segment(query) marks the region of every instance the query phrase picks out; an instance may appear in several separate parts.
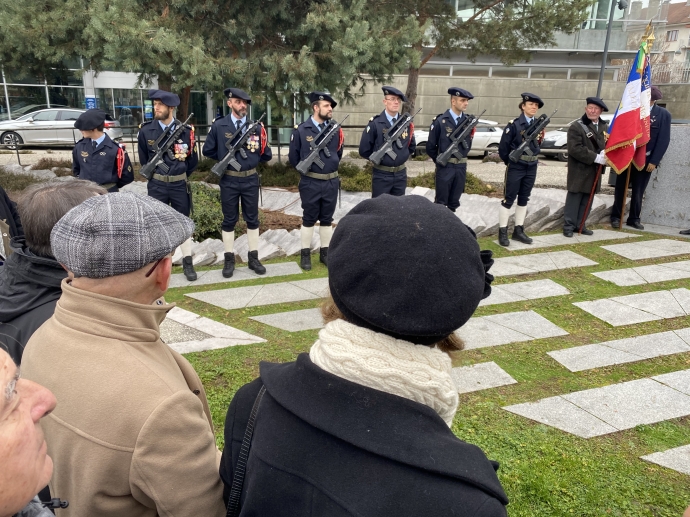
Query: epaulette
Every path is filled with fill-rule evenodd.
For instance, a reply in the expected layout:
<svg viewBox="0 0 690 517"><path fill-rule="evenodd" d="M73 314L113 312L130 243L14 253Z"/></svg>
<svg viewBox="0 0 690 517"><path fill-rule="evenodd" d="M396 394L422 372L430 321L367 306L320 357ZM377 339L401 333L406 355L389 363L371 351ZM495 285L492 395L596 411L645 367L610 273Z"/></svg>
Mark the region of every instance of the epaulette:
<svg viewBox="0 0 690 517"><path fill-rule="evenodd" d="M296 123L294 126L294 129L298 129L298 125Z"/></svg>
<svg viewBox="0 0 690 517"><path fill-rule="evenodd" d="M372 116L369 121L371 121L369 122L373 121L376 116Z"/></svg>
<svg viewBox="0 0 690 517"><path fill-rule="evenodd" d="M194 130L194 126L190 124L185 124L185 127L191 130Z"/></svg>
<svg viewBox="0 0 690 517"><path fill-rule="evenodd" d="M215 116L212 120L212 123L214 123L217 119Z"/></svg>
<svg viewBox="0 0 690 517"><path fill-rule="evenodd" d="M153 122L153 120L148 120L150 121L145 121L140 124L139 127L139 128L143 128L142 127Z"/></svg>

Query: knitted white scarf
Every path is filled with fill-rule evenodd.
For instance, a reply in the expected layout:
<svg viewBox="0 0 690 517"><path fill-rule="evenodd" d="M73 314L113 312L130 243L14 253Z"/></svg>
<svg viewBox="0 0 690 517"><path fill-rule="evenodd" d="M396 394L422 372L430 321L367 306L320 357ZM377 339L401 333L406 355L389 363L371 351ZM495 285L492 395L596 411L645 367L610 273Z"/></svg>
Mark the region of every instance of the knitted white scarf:
<svg viewBox="0 0 690 517"><path fill-rule="evenodd" d="M445 353L437 349L404 341L351 324L341 319L337 319L327 324L319 333L319 338L310 349L310 358L314 364L331 373L352 382L393 394L427 405L436 411L450 427L458 405L459 397L450 374L452 366L450 357Z"/></svg>

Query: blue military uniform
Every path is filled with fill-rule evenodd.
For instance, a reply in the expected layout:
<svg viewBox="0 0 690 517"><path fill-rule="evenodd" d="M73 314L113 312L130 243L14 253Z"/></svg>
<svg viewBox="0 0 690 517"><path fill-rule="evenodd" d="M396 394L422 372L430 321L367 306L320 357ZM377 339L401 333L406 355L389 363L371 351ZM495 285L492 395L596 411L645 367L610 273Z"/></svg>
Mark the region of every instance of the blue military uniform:
<svg viewBox="0 0 690 517"><path fill-rule="evenodd" d="M105 188L110 192L117 192L122 187L134 181L133 169L128 154L123 145L115 142L105 133L103 140L95 146L96 141L86 138L79 140L73 149L73 159L72 170L75 177L97 183Z"/></svg>
<svg viewBox="0 0 690 517"><path fill-rule="evenodd" d="M530 144L530 149L533 154L532 158L524 153L517 164L509 160L509 154L523 143L523 134L529 129L530 125L523 113L517 118L508 123L502 135L499 146L499 156L507 166L504 185L504 198L501 204L506 208L511 208L516 198L519 206L526 206L536 179L537 169L537 156L540 151L538 142L534 139Z"/></svg>

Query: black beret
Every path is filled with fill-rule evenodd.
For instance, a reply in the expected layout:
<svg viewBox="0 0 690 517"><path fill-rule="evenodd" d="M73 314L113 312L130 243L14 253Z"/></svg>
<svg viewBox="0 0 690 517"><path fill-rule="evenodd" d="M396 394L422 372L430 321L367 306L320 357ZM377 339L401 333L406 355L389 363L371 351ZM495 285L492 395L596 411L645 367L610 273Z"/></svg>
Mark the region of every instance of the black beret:
<svg viewBox="0 0 690 517"><path fill-rule="evenodd" d="M468 91L460 88L454 87L452 87L448 89L448 93L452 96L463 97L472 100L475 97Z"/></svg>
<svg viewBox="0 0 690 517"><path fill-rule="evenodd" d="M655 85L654 84L651 88L650 96L651 100L659 100L663 98L663 96L661 90Z"/></svg>
<svg viewBox="0 0 690 517"><path fill-rule="evenodd" d="M330 102L333 109L337 106L337 103L328 93L315 91L308 94L310 104L318 101L323 100Z"/></svg>
<svg viewBox="0 0 690 517"><path fill-rule="evenodd" d="M86 131L95 129L103 124L107 115L103 110L97 109L90 109L80 115L74 123L74 127L77 129Z"/></svg>
<svg viewBox="0 0 690 517"><path fill-rule="evenodd" d="M533 102L538 103L538 107L541 108L543 107L544 103L540 97L536 95L531 93L526 92L521 94L522 100L524 102Z"/></svg>
<svg viewBox="0 0 690 517"><path fill-rule="evenodd" d="M329 286L334 302L350 323L418 344L430 345L445 338L468 321L485 295L485 269L477 241L460 219L443 205L435 204L421 196L382 196L362 201L339 221L329 247Z"/></svg>
<svg viewBox="0 0 690 517"><path fill-rule="evenodd" d="M153 100L157 99L167 106L171 107L175 107L180 104L180 100L179 96L173 93L167 91L154 89L150 89L148 92L148 98Z"/></svg>
<svg viewBox="0 0 690 517"><path fill-rule="evenodd" d="M403 102L407 102L407 99L403 92L398 89L391 86L383 86L382 88L384 95L391 95L398 96Z"/></svg>
<svg viewBox="0 0 690 517"><path fill-rule="evenodd" d="M589 104L593 104L598 106L605 112L609 112L608 108L602 99L597 97L587 97L586 99L586 103Z"/></svg>
<svg viewBox="0 0 690 517"><path fill-rule="evenodd" d="M235 88L226 88L224 91L224 95L228 98L238 98L245 101L249 104L251 104L251 99L249 95L241 89Z"/></svg>

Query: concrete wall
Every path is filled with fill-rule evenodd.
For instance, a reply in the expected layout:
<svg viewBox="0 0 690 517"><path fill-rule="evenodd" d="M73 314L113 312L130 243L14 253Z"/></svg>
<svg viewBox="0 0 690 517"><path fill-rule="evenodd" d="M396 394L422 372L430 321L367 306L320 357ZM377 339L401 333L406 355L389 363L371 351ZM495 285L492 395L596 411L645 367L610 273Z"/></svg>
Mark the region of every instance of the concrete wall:
<svg viewBox="0 0 690 517"><path fill-rule="evenodd" d="M658 102L664 105L670 111L674 120L682 119L683 120L690 120L690 84L663 84L659 86L664 98Z"/></svg>

